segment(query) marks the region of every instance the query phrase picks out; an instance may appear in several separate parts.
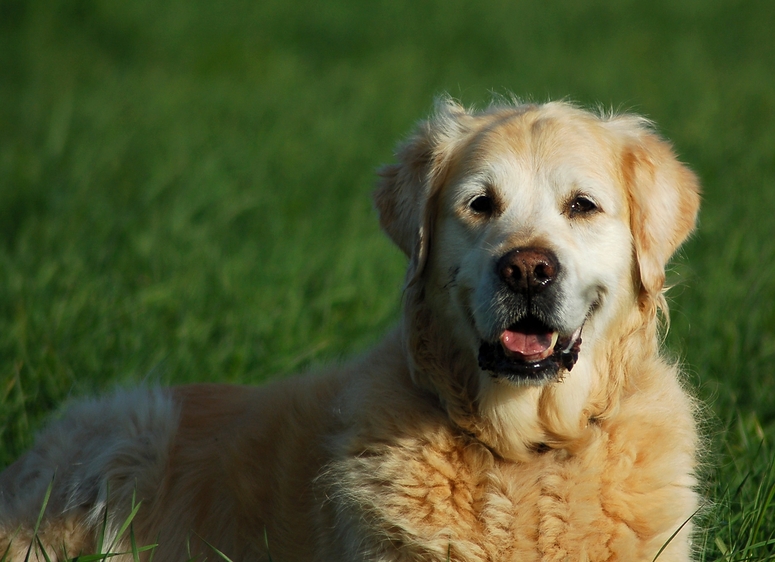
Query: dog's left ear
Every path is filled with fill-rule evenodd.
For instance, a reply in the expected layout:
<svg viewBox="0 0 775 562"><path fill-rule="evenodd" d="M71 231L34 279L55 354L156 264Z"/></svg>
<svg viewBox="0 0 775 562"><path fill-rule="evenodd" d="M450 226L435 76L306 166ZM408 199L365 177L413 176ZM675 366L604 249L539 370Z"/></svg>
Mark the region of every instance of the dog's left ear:
<svg viewBox="0 0 775 562"><path fill-rule="evenodd" d="M469 115L464 108L449 98L441 98L436 105L436 112L430 119L420 122L411 137L399 146L396 152L397 162L383 167L379 172L380 180L374 193L374 199L382 228L399 248L410 258L408 277L409 282L420 276L427 260L435 206L438 193L445 180L451 155L457 142L464 134Z"/></svg>
<svg viewBox="0 0 775 562"><path fill-rule="evenodd" d="M630 138L622 158L623 174L630 200L631 223L642 289L647 295L658 296L663 288L665 279L665 266L670 258L695 227L700 201L700 188L697 176L687 167L678 160L669 143L663 140L641 123Z"/></svg>

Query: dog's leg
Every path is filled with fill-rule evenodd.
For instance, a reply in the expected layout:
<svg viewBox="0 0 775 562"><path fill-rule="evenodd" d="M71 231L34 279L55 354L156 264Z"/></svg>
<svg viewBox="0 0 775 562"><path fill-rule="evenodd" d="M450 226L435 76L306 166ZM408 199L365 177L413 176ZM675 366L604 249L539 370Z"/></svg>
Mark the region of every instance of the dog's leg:
<svg viewBox="0 0 775 562"><path fill-rule="evenodd" d="M59 498L52 494L55 482L54 471L47 468L33 451L26 454L0 474L0 559L9 562L28 560L36 562L65 560L85 551L94 550L94 535L84 521L82 509L74 509L55 518L51 517L52 510L48 509L50 504L60 503Z"/></svg>
<svg viewBox="0 0 775 562"><path fill-rule="evenodd" d="M0 560L7 549L9 561L24 560L30 547L30 559L45 560L42 549L51 560L59 560L82 553L111 552L128 552L127 533L119 537L119 531L128 519L135 503L153 499L167 462L169 447L178 423L178 409L165 390L140 389L132 391L119 391L102 399L76 402L64 415L39 435L33 448L0 475Z"/></svg>

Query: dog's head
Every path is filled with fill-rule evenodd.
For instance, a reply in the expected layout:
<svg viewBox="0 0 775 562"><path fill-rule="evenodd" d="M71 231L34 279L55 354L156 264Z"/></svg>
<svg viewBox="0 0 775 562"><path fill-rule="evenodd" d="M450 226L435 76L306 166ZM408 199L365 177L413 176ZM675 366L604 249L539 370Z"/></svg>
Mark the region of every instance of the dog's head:
<svg viewBox="0 0 775 562"><path fill-rule="evenodd" d="M699 203L698 186L694 174L677 161L669 145L653 133L645 119L629 115L601 117L563 103L497 106L475 114L445 98L431 119L420 124L413 136L398 149L397 163L384 168L375 198L383 228L410 259L407 284L414 297L408 306L422 305L433 318L438 349L457 350L456 363L468 357L478 377L505 381L518 386L545 386L563 378L617 322L621 315L633 310L652 316L662 301L665 263L693 228ZM417 341L428 343L427 333Z"/></svg>

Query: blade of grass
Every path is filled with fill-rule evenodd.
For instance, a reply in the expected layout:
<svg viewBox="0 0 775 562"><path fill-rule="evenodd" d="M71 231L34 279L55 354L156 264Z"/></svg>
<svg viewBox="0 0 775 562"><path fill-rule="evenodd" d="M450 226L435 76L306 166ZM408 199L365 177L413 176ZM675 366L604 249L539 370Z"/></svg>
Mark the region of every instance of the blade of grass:
<svg viewBox="0 0 775 562"><path fill-rule="evenodd" d="M233 562L227 555L214 546L204 539L205 538L200 537L203 542L214 551L215 551L217 555L227 562Z"/></svg>
<svg viewBox="0 0 775 562"><path fill-rule="evenodd" d="M44 516L45 511L48 505L56 476L56 472L55 471L45 493L43 503L39 512L34 528L32 536L32 540L28 548L24 561L28 562L35 544L40 526Z"/></svg>
<svg viewBox="0 0 775 562"><path fill-rule="evenodd" d="M264 528L264 540L267 551L268 561L272 562L272 559L269 547L268 534L268 532L266 526Z"/></svg>
<svg viewBox="0 0 775 562"><path fill-rule="evenodd" d="M51 560L42 542L38 536L35 536L35 541L36 539L37 543L46 562L51 562Z"/></svg>
<svg viewBox="0 0 775 562"><path fill-rule="evenodd" d="M652 562L655 562L671 542L684 527L699 513L702 508L702 505L692 514L679 526L662 546L657 553Z"/></svg>

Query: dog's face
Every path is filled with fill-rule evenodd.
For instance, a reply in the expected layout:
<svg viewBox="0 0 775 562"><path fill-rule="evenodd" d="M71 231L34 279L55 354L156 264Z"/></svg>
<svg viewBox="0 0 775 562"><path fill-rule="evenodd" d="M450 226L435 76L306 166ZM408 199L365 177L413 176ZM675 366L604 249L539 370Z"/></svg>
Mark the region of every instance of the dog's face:
<svg viewBox="0 0 775 562"><path fill-rule="evenodd" d="M440 312L477 357L480 367L491 375L519 384L544 384L572 368L581 349L581 332L587 322L599 325L621 299L632 300L632 269L633 251L626 194L622 188L616 155L601 132L589 126L534 112L528 115L514 115L475 133L450 164L450 172L440 198L428 266L429 288Z"/></svg>
<svg viewBox="0 0 775 562"><path fill-rule="evenodd" d="M411 258L410 283L422 283L423 296L442 328L442 336L469 350L482 375L524 386L544 385L562 378L625 310L636 309L647 301L659 302L666 261L693 226L699 200L695 176L675 160L669 146L649 131L642 119L628 116L604 119L564 104L505 107L474 115L449 102L399 152L399 164L386 168L376 199L384 228Z"/></svg>

